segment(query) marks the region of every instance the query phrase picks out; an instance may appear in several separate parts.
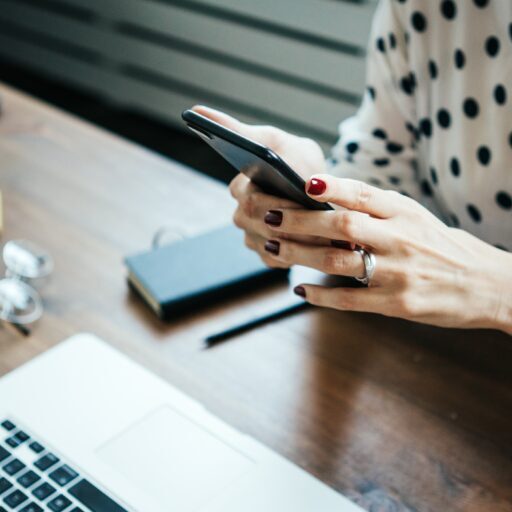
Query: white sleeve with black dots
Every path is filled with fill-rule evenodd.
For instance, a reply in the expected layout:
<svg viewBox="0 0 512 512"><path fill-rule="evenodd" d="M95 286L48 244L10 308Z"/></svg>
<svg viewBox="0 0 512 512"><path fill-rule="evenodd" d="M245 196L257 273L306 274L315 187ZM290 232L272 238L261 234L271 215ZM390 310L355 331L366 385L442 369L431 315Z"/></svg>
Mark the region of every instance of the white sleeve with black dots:
<svg viewBox="0 0 512 512"><path fill-rule="evenodd" d="M459 227L500 248L512 251L512 0L381 0L376 10L368 48L367 85L362 104L357 114L340 124L340 139L333 150L330 172L406 193L422 203L451 226Z"/></svg>
<svg viewBox="0 0 512 512"><path fill-rule="evenodd" d="M408 64L405 32L394 13L393 6L390 2L381 2L375 14L368 48L366 88L362 103L356 115L342 122L339 127L340 137L333 149L331 157L328 161L330 173L340 176L361 180L379 187L399 191L418 200L422 199L420 181L417 174L416 125L414 106L412 99L417 82Z"/></svg>

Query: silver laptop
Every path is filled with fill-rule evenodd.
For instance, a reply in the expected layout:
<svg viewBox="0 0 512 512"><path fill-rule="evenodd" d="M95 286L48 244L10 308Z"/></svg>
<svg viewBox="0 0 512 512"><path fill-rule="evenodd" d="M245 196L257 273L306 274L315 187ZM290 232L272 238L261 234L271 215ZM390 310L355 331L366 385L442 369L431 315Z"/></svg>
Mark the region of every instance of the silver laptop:
<svg viewBox="0 0 512 512"><path fill-rule="evenodd" d="M238 432L209 413L199 404L120 354L92 335L80 333L0 379L0 509L28 512L52 511L139 512L312 512L356 512L361 510L345 498L251 438Z"/></svg>

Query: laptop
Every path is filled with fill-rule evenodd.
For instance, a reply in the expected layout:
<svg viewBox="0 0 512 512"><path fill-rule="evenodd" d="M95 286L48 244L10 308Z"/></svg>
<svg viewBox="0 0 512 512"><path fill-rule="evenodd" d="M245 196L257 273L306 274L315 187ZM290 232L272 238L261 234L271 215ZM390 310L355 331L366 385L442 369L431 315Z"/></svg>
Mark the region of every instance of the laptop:
<svg viewBox="0 0 512 512"><path fill-rule="evenodd" d="M0 511L15 510L19 512L61 511L126 512L273 512L356 512L361 510L351 502L285 459L215 417L199 404L90 334L78 334L0 379Z"/></svg>

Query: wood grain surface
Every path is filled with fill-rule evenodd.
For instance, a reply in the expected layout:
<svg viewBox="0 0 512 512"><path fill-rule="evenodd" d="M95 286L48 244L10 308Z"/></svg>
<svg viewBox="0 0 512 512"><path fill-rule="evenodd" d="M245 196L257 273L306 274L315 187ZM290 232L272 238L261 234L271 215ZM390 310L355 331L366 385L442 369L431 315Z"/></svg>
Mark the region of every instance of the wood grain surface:
<svg viewBox="0 0 512 512"><path fill-rule="evenodd" d="M4 199L4 241L25 237L46 247L55 259L55 272L41 290L46 311L27 339L5 328L0 328L0 374L9 371L78 331L92 331L206 405L211 411L239 429L251 435L371 511L444 512L512 512L512 345L510 337L495 332L444 330L376 316L314 309L266 326L204 351L203 338L247 314L257 313L285 295L285 286L278 285L193 313L169 324L162 323L127 289L123 256L148 247L154 232L164 224L185 237L229 222L234 205L224 186L0 84L3 111L0 117L0 186Z"/></svg>

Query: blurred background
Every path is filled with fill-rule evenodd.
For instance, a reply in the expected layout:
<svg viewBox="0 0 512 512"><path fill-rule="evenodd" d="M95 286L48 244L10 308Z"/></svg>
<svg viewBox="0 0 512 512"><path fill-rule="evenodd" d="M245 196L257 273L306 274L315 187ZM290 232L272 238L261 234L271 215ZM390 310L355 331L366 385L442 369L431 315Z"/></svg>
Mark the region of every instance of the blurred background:
<svg viewBox="0 0 512 512"><path fill-rule="evenodd" d="M364 88L365 50L376 0L0 0L0 79L115 132L226 182L233 176L233 171L202 142L184 131L180 118L181 111L197 102L218 108L251 123L273 124L292 132L314 138L326 149L335 141L338 123L357 109Z"/></svg>

